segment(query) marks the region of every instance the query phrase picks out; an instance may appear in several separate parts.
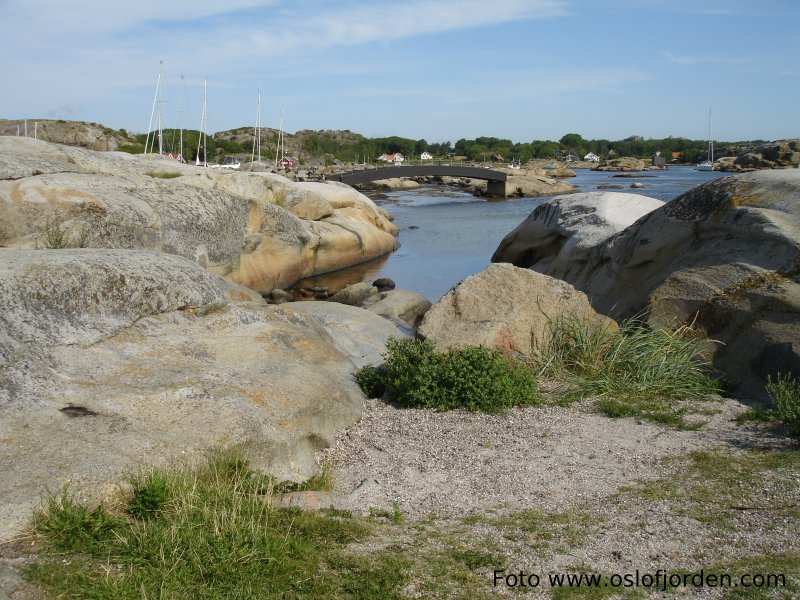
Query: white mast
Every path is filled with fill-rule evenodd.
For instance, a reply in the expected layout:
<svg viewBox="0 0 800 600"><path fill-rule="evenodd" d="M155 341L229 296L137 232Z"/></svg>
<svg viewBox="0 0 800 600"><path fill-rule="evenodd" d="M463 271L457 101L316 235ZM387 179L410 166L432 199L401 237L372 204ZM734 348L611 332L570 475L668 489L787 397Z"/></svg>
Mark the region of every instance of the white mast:
<svg viewBox="0 0 800 600"><path fill-rule="evenodd" d="M254 134L254 139L253 152L251 158L251 162L255 162L255 156L258 156L258 163L261 164L261 108L260 110L261 99L260 88L258 92L257 109L256 122Z"/></svg>
<svg viewBox="0 0 800 600"><path fill-rule="evenodd" d="M153 120L156 113L156 106L159 101L160 103L162 78L163 70L163 58L160 62L159 76L158 77L157 83L151 115L148 127L148 132L145 145L144 154L148 154L150 150L150 136L152 132ZM160 152L161 154L161 117L160 113L161 109L161 105L159 103L158 129Z"/></svg>
<svg viewBox="0 0 800 600"><path fill-rule="evenodd" d="M283 126L283 107L281 107L281 113L279 130L278 143L276 150L276 168L280 167L279 160L279 155L281 159L285 157L284 143Z"/></svg>
<svg viewBox="0 0 800 600"><path fill-rule="evenodd" d="M207 159L206 155L207 151L206 136L207 103L207 78L204 78L204 99L201 119L200 134L198 142L198 148L196 160L196 166L201 166L200 159L200 149L203 148L203 162L202 166L207 167Z"/></svg>
<svg viewBox="0 0 800 600"><path fill-rule="evenodd" d="M708 130L709 128L708 135L709 144L708 155L708 160L712 163L714 162L713 141L712 137L711 118L711 109L709 109L709 123Z"/></svg>
<svg viewBox="0 0 800 600"><path fill-rule="evenodd" d="M179 100L178 123L179 128L180 132L179 143L179 154L182 159L184 159L183 155L184 151L183 146L183 113L185 112L184 107L184 96L185 92L184 85L184 76L181 74L180 89Z"/></svg>

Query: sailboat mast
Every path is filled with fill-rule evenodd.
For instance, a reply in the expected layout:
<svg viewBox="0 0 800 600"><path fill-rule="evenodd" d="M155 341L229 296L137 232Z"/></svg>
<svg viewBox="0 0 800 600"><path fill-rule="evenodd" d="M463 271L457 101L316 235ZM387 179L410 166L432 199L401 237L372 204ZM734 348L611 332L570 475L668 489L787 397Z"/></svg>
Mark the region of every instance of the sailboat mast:
<svg viewBox="0 0 800 600"><path fill-rule="evenodd" d="M283 149L284 142L283 127L283 107L281 107L281 115L280 120L279 131L278 144L276 150L276 168L279 168L279 157L281 159L285 157L285 152Z"/></svg>
<svg viewBox="0 0 800 600"><path fill-rule="evenodd" d="M163 59L160 60L159 83L159 101L158 99L159 106L157 123L158 121L158 141L159 155L163 155L163 84L162 86L163 78Z"/></svg>
<svg viewBox="0 0 800 600"><path fill-rule="evenodd" d="M258 92L257 109L256 122L254 134L254 141L253 152L251 158L251 162L255 162L255 157L257 154L259 165L261 161L261 99L260 88Z"/></svg>
<svg viewBox="0 0 800 600"><path fill-rule="evenodd" d="M185 92L184 83L184 76L181 74L180 89L179 100L178 123L180 133L179 142L179 154L182 160L184 151L183 146L183 113L185 112L184 107L184 96Z"/></svg>
<svg viewBox="0 0 800 600"><path fill-rule="evenodd" d="M711 109L709 109L709 130L708 134L709 144L709 159L713 164L714 160L713 144L711 120Z"/></svg>
<svg viewBox="0 0 800 600"><path fill-rule="evenodd" d="M206 131L205 133L206 125L207 101L207 77L204 80L204 96L200 130L200 135L198 141L198 147L196 161L196 166L200 166L200 152L202 146L203 152L203 166L207 166L206 154L207 150L206 139Z"/></svg>
<svg viewBox="0 0 800 600"><path fill-rule="evenodd" d="M162 72L160 67L157 83L151 115L148 127L148 132L145 145L144 152L146 156L150 150L150 137L152 132L153 122L156 112L156 108L161 88ZM163 59L159 62L163 65Z"/></svg>

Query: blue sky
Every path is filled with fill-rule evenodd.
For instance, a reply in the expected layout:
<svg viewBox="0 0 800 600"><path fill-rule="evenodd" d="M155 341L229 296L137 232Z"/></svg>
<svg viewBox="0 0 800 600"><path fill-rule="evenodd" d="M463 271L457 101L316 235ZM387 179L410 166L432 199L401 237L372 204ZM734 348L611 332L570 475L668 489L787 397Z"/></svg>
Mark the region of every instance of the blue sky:
<svg viewBox="0 0 800 600"><path fill-rule="evenodd" d="M212 132L255 123L257 89L262 93L262 125L277 127L282 105L287 129L348 129L369 136L397 135L437 142L486 135L522 141L558 138L573 131L587 138L619 139L629 136L706 138L709 108L713 110L713 138L726 141L800 137L800 0L422 0L382 1L358 0L136 0L0 0L3 34L0 38L1 118L56 118L94 121L135 132L147 131L160 59L164 59L166 124L178 125L179 75L185 76L187 127L200 127L203 78L208 77L208 130Z"/></svg>

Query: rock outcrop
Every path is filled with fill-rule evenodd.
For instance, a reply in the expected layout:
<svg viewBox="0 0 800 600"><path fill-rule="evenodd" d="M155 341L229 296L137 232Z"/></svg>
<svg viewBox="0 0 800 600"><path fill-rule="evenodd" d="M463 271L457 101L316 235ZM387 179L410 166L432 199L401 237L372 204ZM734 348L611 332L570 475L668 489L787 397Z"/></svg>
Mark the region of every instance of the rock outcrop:
<svg viewBox="0 0 800 600"><path fill-rule="evenodd" d="M439 349L472 345L481 345L499 350L507 354L529 356L548 339L550 321L564 315L571 315L602 327L615 327L614 321L595 313L583 292L577 291L569 284L542 274L508 264L493 264L480 273L466 278L439 300L426 314L418 330L418 336L433 341Z"/></svg>
<svg viewBox="0 0 800 600"><path fill-rule="evenodd" d="M511 263L520 267L528 267L551 276L568 281L580 279L576 272L588 267L590 253L594 248L625 228L644 215L662 206L662 201L642 195L611 192L587 192L553 199L535 208L524 221L504 238L492 256L492 262Z"/></svg>
<svg viewBox="0 0 800 600"><path fill-rule="evenodd" d="M759 145L749 152L735 158L720 159L717 163L721 171L734 172L748 172L754 170L796 168L800 165L800 140L781 140L775 142Z"/></svg>
<svg viewBox="0 0 800 600"><path fill-rule="evenodd" d="M800 179L800 171L789 169L757 172L718 179L695 188L648 214L621 232L590 249L582 249L575 257L582 263L575 268L567 268L562 274L570 283L587 294L596 310L619 319L647 311L652 324L660 326L693 322L719 343L714 348L714 362L744 394L762 395L765 375L781 372L800 376ZM563 256L557 263L568 264L570 256Z"/></svg>
<svg viewBox="0 0 800 600"><path fill-rule="evenodd" d="M506 181L506 197L531 197L546 196L571 193L576 191L577 187L562 180L562 179L533 174L524 173L510 175Z"/></svg>
<svg viewBox="0 0 800 600"><path fill-rule="evenodd" d="M286 288L299 279L361 263L392 251L397 245L397 229L369 199L346 185L335 183L293 183L280 176L267 173L236 173L197 168L159 157L148 158L120 153L100 153L23 138L0 137L0 245L17 248L47 246L54 229L65 234L66 245L162 251L184 256L221 275L263 293L276 288Z"/></svg>
<svg viewBox="0 0 800 600"><path fill-rule="evenodd" d="M395 326L365 310L341 305L323 309L322 315L300 305L266 306L258 295L207 271L189 259L164 253L109 249L29 250L0 249L0 428L0 539L5 539L27 523L42 494L68 484L73 492L101 498L108 483L145 466L192 459L213 448L238 446L254 467L284 479L301 479L313 473L314 452L330 444L336 431L356 421L364 399L352 377L356 367L379 356L389 335L400 335Z"/></svg>
<svg viewBox="0 0 800 600"><path fill-rule="evenodd" d="M608 160L596 166L592 167L592 170L597 171L641 171L645 169L645 163L640 159L629 157L622 157L620 158Z"/></svg>
<svg viewBox="0 0 800 600"><path fill-rule="evenodd" d="M95 123L46 119L28 119L27 123L23 120L12 120L0 119L0 136L16 136L18 131L21 136L25 134L25 128L31 138L35 137L39 140L81 147L97 151L116 151L119 147L133 142L124 131L116 131Z"/></svg>

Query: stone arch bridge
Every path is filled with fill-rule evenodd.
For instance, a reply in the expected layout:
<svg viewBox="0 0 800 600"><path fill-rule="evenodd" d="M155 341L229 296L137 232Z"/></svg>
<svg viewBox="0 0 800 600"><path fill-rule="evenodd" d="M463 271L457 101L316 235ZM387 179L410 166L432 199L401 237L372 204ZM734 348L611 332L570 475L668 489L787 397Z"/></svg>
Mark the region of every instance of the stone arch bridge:
<svg viewBox="0 0 800 600"><path fill-rule="evenodd" d="M437 165L420 165L418 166L401 166L376 168L353 171L327 176L328 180L338 181L351 185L355 185L383 179L434 176L440 177L445 176L487 180L487 194L491 196L506 196L506 187L507 173L484 168L463 166Z"/></svg>

